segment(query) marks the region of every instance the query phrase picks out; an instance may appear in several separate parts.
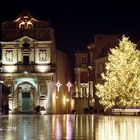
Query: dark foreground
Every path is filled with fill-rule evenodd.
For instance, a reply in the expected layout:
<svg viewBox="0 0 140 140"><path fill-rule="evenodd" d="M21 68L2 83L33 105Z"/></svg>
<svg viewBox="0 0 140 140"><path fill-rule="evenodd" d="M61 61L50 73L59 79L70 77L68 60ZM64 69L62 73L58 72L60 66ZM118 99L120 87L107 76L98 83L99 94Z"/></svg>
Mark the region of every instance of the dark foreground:
<svg viewBox="0 0 140 140"><path fill-rule="evenodd" d="M111 116L89 115L8 115L10 116L4 115L6 116L0 116L0 140L66 140L64 139L71 140L139 140L140 138L140 117L138 116Z"/></svg>

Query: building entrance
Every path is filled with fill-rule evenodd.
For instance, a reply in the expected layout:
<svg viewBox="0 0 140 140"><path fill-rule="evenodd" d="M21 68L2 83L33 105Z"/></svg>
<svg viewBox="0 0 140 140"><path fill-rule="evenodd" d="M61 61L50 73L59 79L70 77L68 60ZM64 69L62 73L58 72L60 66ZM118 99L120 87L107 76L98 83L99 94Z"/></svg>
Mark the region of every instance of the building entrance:
<svg viewBox="0 0 140 140"><path fill-rule="evenodd" d="M22 92L22 112L27 112L31 111L31 103L30 96L30 92Z"/></svg>

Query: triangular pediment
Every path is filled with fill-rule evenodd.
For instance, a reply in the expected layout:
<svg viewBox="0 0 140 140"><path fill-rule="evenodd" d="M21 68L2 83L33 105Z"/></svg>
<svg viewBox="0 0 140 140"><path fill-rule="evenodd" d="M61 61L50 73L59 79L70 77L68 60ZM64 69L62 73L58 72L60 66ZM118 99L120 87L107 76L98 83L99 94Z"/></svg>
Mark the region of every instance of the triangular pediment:
<svg viewBox="0 0 140 140"><path fill-rule="evenodd" d="M27 36L23 36L23 37L17 39L13 42L31 42L38 41L32 38Z"/></svg>

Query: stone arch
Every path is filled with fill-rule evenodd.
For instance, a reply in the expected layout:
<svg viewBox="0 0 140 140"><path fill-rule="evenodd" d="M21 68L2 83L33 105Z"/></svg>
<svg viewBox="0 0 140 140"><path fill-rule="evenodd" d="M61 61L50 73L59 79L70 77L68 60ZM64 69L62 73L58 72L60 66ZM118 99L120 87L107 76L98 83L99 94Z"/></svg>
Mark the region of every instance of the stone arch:
<svg viewBox="0 0 140 140"><path fill-rule="evenodd" d="M17 91L16 89L17 93L17 111L24 112L29 112L34 110L37 100L37 94L34 93L36 93L36 89L33 84L27 81L24 81L22 82L17 85Z"/></svg>

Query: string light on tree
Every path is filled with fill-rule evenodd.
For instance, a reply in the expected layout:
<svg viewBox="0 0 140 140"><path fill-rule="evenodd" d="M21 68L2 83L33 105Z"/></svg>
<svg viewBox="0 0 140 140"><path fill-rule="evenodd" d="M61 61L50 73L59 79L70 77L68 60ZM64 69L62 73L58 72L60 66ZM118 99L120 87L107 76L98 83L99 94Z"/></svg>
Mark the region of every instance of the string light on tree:
<svg viewBox="0 0 140 140"><path fill-rule="evenodd" d="M72 85L70 81L68 81L68 83L66 85L68 89L68 91L69 93L71 88L72 86Z"/></svg>
<svg viewBox="0 0 140 140"><path fill-rule="evenodd" d="M122 39L116 47L110 50L111 53L108 56L108 61L105 68L106 72L101 75L102 76L103 84L97 84L96 87L97 89L96 94L99 98L99 102L103 105L105 110L106 110L113 107L113 106L118 107L133 107L140 106L140 51L136 49L136 44L132 43L127 37L123 36Z"/></svg>
<svg viewBox="0 0 140 140"><path fill-rule="evenodd" d="M62 85L59 80L56 84L57 88L58 93L60 89L60 88Z"/></svg>

